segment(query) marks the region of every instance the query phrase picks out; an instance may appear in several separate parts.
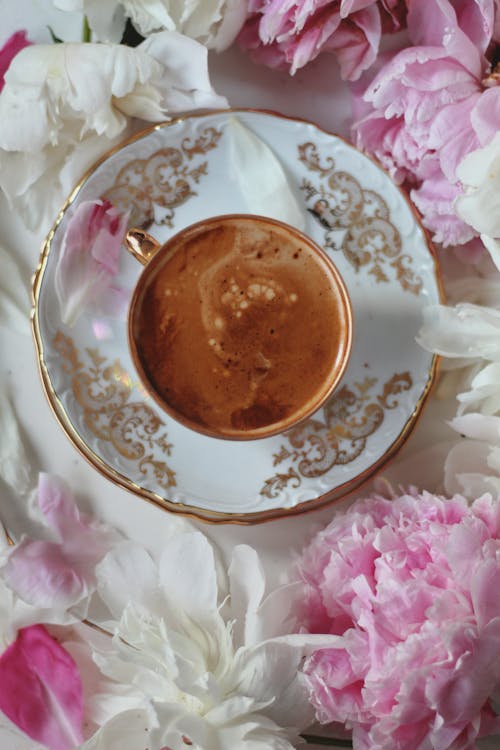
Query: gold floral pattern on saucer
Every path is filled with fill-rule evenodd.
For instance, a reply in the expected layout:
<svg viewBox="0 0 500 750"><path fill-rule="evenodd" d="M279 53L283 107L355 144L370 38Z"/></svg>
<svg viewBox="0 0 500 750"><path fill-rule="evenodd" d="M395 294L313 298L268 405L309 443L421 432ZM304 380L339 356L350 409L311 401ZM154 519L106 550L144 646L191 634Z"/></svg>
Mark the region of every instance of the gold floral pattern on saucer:
<svg viewBox="0 0 500 750"><path fill-rule="evenodd" d="M97 348L87 348L83 354L77 350L72 339L58 330L53 342L54 350L60 353L62 360L62 367L71 377L71 386L76 403L80 406L85 424L90 434L94 435L98 440L111 443L119 455L128 461L138 473L145 478L152 474L160 487L166 490L176 485L175 473L164 461L155 459L154 452L158 448L166 457L171 455L172 445L167 439L163 422L150 406L143 400L131 402L132 384L130 376L116 359L111 365L105 357L101 356ZM88 365L84 365L82 360L88 360Z"/></svg>
<svg viewBox="0 0 500 750"><path fill-rule="evenodd" d="M297 489L304 479L321 476L329 471L337 464L347 464L355 460L365 450L367 438L374 434L384 421L385 409L394 409L399 405L395 395L411 389L412 379L409 372L395 373L383 386L382 393L376 396L372 392L377 383L377 379L366 376L362 382L357 382L352 385L343 385L323 409L323 419L309 419L283 435L285 441L273 456L274 466L281 466L281 470L266 480L261 491L263 495L274 498L274 493L281 491L290 484ZM292 465L283 473L283 463Z"/></svg>
<svg viewBox="0 0 500 750"><path fill-rule="evenodd" d="M415 343L425 306L441 301L441 290L434 253L408 199L377 164L341 139L306 122L259 111L233 110L193 115L151 128L120 146L92 168L71 195L47 237L33 285L33 328L43 384L52 408L64 431L82 454L111 481L162 508L212 522L254 523L315 509L344 496L381 468L406 440L419 415L435 379L437 358ZM351 300L354 322L352 353L342 381L329 401L308 421L283 435L247 442L219 440L192 432L161 412L139 383L128 348L125 320L97 319L91 310L71 328L62 324L54 287L54 273L66 225L80 202L105 196L138 213L149 232L160 244L187 225L214 215L251 212L232 162L230 119L236 117L275 153L304 212L305 232L328 253L344 278ZM124 250L117 284L131 293L141 272L140 263Z"/></svg>
<svg viewBox="0 0 500 750"><path fill-rule="evenodd" d="M378 283L389 282L391 270L403 289L417 295L423 290L423 279L412 269L413 260L410 254L402 252L402 241L400 233L390 218L390 212L386 202L379 193L372 190L365 190L356 177L344 170L337 170L333 159L329 156L323 164L315 143L309 142L299 145L299 158L311 172L317 172L320 180L316 183L307 179L302 180L301 189L306 197L306 204L311 214L316 217L325 230L324 245L334 251L340 248L356 272L365 265Z"/></svg>
<svg viewBox="0 0 500 750"><path fill-rule="evenodd" d="M213 128L207 128L193 141L187 137L181 142L180 147L169 147L160 149L145 159L133 159L122 167L115 179L115 183L102 196L124 211L131 211L130 221L131 225L146 229L154 222L166 224L169 228L173 226L174 208L196 195L193 186L198 184L208 170L208 161L195 160L197 156L204 155L209 151L216 148L222 133Z"/></svg>

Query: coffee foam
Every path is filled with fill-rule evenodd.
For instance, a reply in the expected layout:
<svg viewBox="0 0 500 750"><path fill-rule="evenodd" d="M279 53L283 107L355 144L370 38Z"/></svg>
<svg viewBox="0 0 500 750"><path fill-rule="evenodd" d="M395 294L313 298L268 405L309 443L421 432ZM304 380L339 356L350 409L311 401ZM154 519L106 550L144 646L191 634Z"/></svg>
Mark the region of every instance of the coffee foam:
<svg viewBox="0 0 500 750"><path fill-rule="evenodd" d="M159 397L183 418L213 432L236 433L263 428L306 410L339 362L344 310L336 294L332 294L332 272L304 241L292 237L278 225L250 224L235 220L229 224L213 224L186 239L176 252L161 259L142 293L139 305L143 309L134 333L140 362Z"/></svg>

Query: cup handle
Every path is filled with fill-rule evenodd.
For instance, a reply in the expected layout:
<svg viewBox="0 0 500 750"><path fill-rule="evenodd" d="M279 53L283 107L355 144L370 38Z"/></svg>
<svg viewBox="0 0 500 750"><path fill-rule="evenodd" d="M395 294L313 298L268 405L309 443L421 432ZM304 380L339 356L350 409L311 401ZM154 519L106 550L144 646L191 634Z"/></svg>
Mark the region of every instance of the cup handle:
<svg viewBox="0 0 500 750"><path fill-rule="evenodd" d="M127 231L124 240L124 244L126 248L142 265L146 265L155 254L160 247L160 243L149 234L141 229L133 228Z"/></svg>

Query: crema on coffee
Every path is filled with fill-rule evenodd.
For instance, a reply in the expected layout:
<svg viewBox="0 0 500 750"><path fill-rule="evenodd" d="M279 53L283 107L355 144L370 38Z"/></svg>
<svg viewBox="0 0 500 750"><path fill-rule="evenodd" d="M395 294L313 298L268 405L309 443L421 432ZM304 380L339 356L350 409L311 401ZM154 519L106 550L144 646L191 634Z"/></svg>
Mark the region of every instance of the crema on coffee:
<svg viewBox="0 0 500 750"><path fill-rule="evenodd" d="M280 223L258 217L235 216L216 218L194 225L169 242L148 265L144 281L138 285L132 305L129 333L139 372L148 383L154 397L186 425L215 436L238 438L260 437L280 430L313 412L337 381L350 347L350 312L348 299L338 273L327 257L303 235Z"/></svg>

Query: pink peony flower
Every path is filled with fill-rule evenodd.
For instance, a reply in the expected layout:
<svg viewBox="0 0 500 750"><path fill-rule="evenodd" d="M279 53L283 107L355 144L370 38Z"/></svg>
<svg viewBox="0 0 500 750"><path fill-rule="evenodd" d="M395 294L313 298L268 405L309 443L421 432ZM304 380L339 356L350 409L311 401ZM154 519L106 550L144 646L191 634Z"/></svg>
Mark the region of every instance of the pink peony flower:
<svg viewBox="0 0 500 750"><path fill-rule="evenodd" d="M412 199L423 216L424 223L434 234L435 241L445 245L465 244L477 236L476 231L457 216L452 205L463 189L455 171L466 154L487 144L500 128L500 89L486 53L493 56L495 49L495 15L498 11L498 3L493 0L472 0L468 2L452 2L448 0L430 0L410 4L407 20L409 34L415 46L400 50L384 65L364 92L363 98L368 107L353 127L354 140L358 147L375 155L399 183L404 183L410 190Z"/></svg>
<svg viewBox="0 0 500 750"><path fill-rule="evenodd" d="M339 60L342 78L348 80L357 80L362 73L373 64L377 56L382 32L397 30L405 24L406 3L402 0L320 0L249 0L249 17L238 38L240 46L250 51L252 59L272 67L289 69L292 74L325 51L334 52Z"/></svg>
<svg viewBox="0 0 500 750"><path fill-rule="evenodd" d="M446 499L426 494L408 494L393 500L376 497L360 500L317 535L301 557L300 570L308 592L300 608L300 620L309 632L330 632L339 638L335 648L318 651L307 660L304 670L319 722L342 722L353 731L354 750L473 750L476 738L497 732L500 724L491 707L491 697L500 684L500 599L495 581L500 580L500 503L485 495L469 507L463 498Z"/></svg>
<svg viewBox="0 0 500 750"><path fill-rule="evenodd" d="M26 31L22 30L16 32L10 36L0 50L0 92L3 88L5 82L4 78L12 60L23 48L32 44L27 38Z"/></svg>
<svg viewBox="0 0 500 750"><path fill-rule="evenodd" d="M119 271L119 256L128 221L128 213L121 212L108 201L97 200L81 202L67 226L55 272L55 288L60 305L62 322L72 326L83 312L89 309L94 311L116 316L125 310L128 299L124 291L116 285L115 279Z"/></svg>

